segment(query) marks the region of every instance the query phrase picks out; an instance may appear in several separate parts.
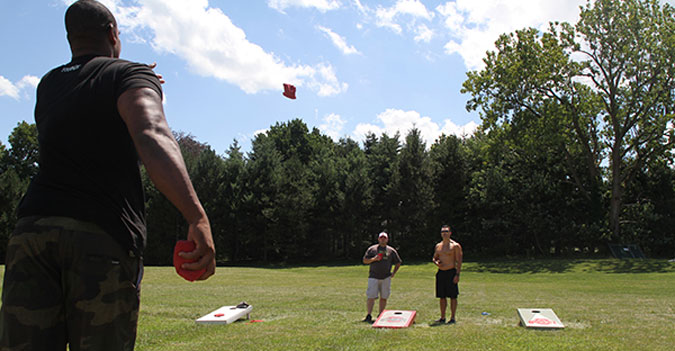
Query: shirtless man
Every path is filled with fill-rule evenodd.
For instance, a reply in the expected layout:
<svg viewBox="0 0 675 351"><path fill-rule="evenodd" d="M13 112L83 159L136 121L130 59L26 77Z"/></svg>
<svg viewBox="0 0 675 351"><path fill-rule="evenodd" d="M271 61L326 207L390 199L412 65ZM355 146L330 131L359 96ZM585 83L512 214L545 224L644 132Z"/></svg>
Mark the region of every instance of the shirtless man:
<svg viewBox="0 0 675 351"><path fill-rule="evenodd" d="M441 228L442 241L436 244L434 255L432 260L437 266L439 270L436 275L436 295L440 300L440 306L441 318L434 323L437 324L443 324L446 320L447 298L450 297L451 301L451 317L448 324L454 324L457 305L458 287L463 255L461 245L450 239L452 233L449 225L443 225Z"/></svg>

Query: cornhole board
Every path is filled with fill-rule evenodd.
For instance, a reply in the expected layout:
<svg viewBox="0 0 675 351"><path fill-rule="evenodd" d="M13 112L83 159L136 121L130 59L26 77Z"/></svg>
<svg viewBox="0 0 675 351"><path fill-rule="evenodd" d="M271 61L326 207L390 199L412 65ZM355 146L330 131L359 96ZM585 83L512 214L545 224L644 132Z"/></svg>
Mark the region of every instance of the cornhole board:
<svg viewBox="0 0 675 351"><path fill-rule="evenodd" d="M645 259L646 257L639 247L638 245L630 244L609 244L610 250L615 258L622 259L635 259L633 258Z"/></svg>
<svg viewBox="0 0 675 351"><path fill-rule="evenodd" d="M520 320L520 325L529 328L536 328L559 329L564 328L564 326L552 309L538 308L521 308L517 309Z"/></svg>
<svg viewBox="0 0 675 351"><path fill-rule="evenodd" d="M253 307L252 305L247 305L246 307L228 306L224 306L196 320L196 323L201 324L230 324L241 318L245 316L248 319Z"/></svg>
<svg viewBox="0 0 675 351"><path fill-rule="evenodd" d="M412 310L384 310L379 316L375 322L371 327L378 328L405 328L410 326L414 321L416 315L416 311Z"/></svg>

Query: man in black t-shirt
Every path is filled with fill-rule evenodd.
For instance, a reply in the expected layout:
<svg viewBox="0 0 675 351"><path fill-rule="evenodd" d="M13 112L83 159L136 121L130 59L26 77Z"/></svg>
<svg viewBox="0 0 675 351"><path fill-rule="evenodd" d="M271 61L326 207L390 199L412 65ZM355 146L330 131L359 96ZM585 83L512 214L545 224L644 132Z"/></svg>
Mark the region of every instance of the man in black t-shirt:
<svg viewBox="0 0 675 351"><path fill-rule="evenodd" d="M372 312L375 300L379 297L379 314L385 309L391 290L391 280L399 269L402 262L398 253L394 248L388 245L388 234L382 231L378 236L378 243L369 247L366 251L363 258L363 264L370 264L369 271L368 287L366 292L367 298L367 315L363 322L373 322L372 317ZM393 265L395 270L390 272Z"/></svg>
<svg viewBox="0 0 675 351"><path fill-rule="evenodd" d="M196 261L182 265L187 270L206 270L199 279L203 281L215 273L215 250L208 218L192 186L178 146L166 122L162 106L161 82L149 66L119 59L121 45L115 18L106 7L94 0L80 0L70 6L64 16L73 61L47 72L38 86L35 114L39 147L39 169L17 210L19 221L8 242L0 315L0 349L64 350L68 344L71 350L132 350L135 342L142 274L142 257L146 239L144 197L139 168L140 159L158 189L176 206L188 223L187 239L196 243L195 251L182 253L183 258Z"/></svg>

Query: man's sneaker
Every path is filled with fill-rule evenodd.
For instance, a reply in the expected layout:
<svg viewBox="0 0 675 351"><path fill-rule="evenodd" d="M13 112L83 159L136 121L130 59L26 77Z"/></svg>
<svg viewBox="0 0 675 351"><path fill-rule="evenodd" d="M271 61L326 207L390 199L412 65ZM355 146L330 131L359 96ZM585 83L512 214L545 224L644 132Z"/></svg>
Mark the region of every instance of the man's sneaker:
<svg viewBox="0 0 675 351"><path fill-rule="evenodd" d="M372 318L373 317L369 314L368 314L363 321L364 322L369 323L373 323Z"/></svg>
<svg viewBox="0 0 675 351"><path fill-rule="evenodd" d="M445 324L446 320L445 318L441 318L437 320L432 323L432 325L440 325Z"/></svg>
<svg viewBox="0 0 675 351"><path fill-rule="evenodd" d="M447 323L450 324L455 324L456 322L454 318L453 319L449 319L451 320Z"/></svg>

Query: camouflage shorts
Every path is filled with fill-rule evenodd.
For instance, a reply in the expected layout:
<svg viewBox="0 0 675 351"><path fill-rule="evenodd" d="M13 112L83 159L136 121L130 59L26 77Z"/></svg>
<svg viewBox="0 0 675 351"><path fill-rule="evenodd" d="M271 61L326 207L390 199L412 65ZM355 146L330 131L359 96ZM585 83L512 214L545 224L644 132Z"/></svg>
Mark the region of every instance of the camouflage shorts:
<svg viewBox="0 0 675 351"><path fill-rule="evenodd" d="M70 350L133 350L136 334L142 273L142 261L128 252L96 225L62 217L29 217L20 219L8 242L0 312L0 350L65 350L67 343Z"/></svg>

